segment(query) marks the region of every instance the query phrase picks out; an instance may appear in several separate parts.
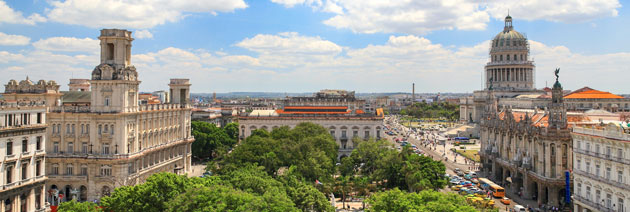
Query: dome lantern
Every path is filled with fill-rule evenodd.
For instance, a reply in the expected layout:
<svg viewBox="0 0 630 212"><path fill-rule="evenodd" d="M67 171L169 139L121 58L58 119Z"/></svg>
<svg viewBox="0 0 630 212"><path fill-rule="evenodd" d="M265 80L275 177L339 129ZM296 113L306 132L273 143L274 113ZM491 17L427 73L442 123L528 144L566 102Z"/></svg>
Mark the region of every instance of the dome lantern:
<svg viewBox="0 0 630 212"><path fill-rule="evenodd" d="M505 23L504 32L508 32L512 30L513 30L512 19L512 17L508 14L505 19Z"/></svg>

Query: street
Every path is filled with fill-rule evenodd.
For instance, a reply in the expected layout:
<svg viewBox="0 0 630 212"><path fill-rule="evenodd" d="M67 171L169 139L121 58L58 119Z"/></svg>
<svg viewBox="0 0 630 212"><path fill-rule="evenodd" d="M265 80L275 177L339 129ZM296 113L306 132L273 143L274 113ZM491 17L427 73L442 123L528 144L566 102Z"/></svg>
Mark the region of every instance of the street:
<svg viewBox="0 0 630 212"><path fill-rule="evenodd" d="M462 170L467 170L476 171L475 166L470 169L472 165L467 165L464 161L464 157L455 154L448 150L453 147L447 140L446 145L439 145L429 144L425 146L423 138L419 136L414 136L412 131L407 140L409 143L415 145L424 152L426 156L431 157L435 160L440 160L445 165L447 174L454 175L455 168L458 168ZM390 118L386 120L387 125L393 128L398 128L400 133L397 135L390 136L385 134L384 138L393 143L397 148L401 145L395 142L395 138L399 138L410 134L410 129L399 124L399 122L390 117ZM509 208L514 208L514 206L518 204L512 199L510 205L506 205L500 202L499 199L495 199L495 206L501 211L505 211ZM451 192L450 185L440 191L444 192ZM425 131L425 135L430 134L432 132ZM475 149L479 149L478 143ZM445 150L447 153L443 157ZM471 149L475 148L473 144ZM435 143L437 143L437 139L435 139ZM456 158L458 162L454 162ZM506 196L508 196L508 192L506 192Z"/></svg>

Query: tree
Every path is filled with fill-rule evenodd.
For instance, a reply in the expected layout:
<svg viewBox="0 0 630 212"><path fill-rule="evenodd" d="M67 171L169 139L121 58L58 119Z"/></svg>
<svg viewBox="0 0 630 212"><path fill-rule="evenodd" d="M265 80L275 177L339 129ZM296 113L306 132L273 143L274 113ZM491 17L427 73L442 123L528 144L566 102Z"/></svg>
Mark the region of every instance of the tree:
<svg viewBox="0 0 630 212"><path fill-rule="evenodd" d="M238 140L239 134L239 125L237 122L233 122L228 124L224 127L224 130L228 135L231 139L236 140Z"/></svg>
<svg viewBox="0 0 630 212"><path fill-rule="evenodd" d="M102 198L101 201L102 205L109 210L116 211L133 211L156 212L165 211L167 208L165 204L168 200L172 199L192 186L187 177L171 173L161 172L148 177L145 183L134 186L123 186L115 189L114 193L110 196Z"/></svg>
<svg viewBox="0 0 630 212"><path fill-rule="evenodd" d="M406 193L396 188L394 189L377 193L371 196L367 201L370 206L367 210L369 212L403 211L444 212L473 212L477 211L475 208L467 204L464 198L455 194L445 194L435 191L425 190L418 193Z"/></svg>
<svg viewBox="0 0 630 212"><path fill-rule="evenodd" d="M214 158L231 148L235 145L238 137L238 125L231 123L226 126L226 128L218 128L214 124L198 121L192 121L192 133L195 138L195 141L192 145L192 152L194 157L201 158Z"/></svg>
<svg viewBox="0 0 630 212"><path fill-rule="evenodd" d="M70 201L62 202L59 206L58 211L61 212L99 212L103 211L97 204L90 202L78 202L75 200Z"/></svg>

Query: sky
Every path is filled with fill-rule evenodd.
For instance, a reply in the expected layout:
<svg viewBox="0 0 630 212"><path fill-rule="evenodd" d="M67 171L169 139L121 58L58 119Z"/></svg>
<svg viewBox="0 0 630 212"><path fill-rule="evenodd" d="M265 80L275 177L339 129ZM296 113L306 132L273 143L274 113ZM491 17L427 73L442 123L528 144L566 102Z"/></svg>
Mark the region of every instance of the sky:
<svg viewBox="0 0 630 212"><path fill-rule="evenodd" d="M266 0L0 0L0 83L4 85L11 79L54 80L66 90L70 78L90 78L92 70L100 63L99 30L105 28L127 29L133 32L132 63L137 69L141 82L140 91L168 90L169 78L190 78L192 84L191 91L195 93L230 92L311 92L323 89L345 89L360 92L411 92L411 84L415 83L417 93L444 92L471 92L482 88L482 74L489 57L489 41L503 29L505 16L509 13L513 18L514 29L526 35L530 44L530 59L536 63L536 87L541 88L554 82L553 70L561 67L560 80L565 89L575 90L585 86L618 94L630 94L630 42L627 38L630 33L630 11L625 0L523 0L516 1L474 0Z"/></svg>

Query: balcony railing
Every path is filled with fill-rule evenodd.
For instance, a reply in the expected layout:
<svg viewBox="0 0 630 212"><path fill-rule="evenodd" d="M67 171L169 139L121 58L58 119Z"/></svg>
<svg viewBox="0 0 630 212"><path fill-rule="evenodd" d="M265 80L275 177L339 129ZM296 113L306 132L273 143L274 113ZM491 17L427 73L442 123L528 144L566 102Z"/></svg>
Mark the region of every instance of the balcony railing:
<svg viewBox="0 0 630 212"><path fill-rule="evenodd" d="M617 157L609 155L601 154L591 151L579 149L574 149L574 151L578 153L587 155L598 158L611 161L620 163L628 165L630 165L630 159L623 158L621 157Z"/></svg>
<svg viewBox="0 0 630 212"><path fill-rule="evenodd" d="M607 179L603 177L605 176L597 176L593 174L579 170L575 169L574 172L576 174L585 176L591 179L591 180L595 180L603 184L610 185L623 190L627 190L629 186L625 183L614 181L611 179Z"/></svg>
<svg viewBox="0 0 630 212"><path fill-rule="evenodd" d="M617 211L613 208L609 208L607 207L603 204L599 203L599 204L592 201L586 198L579 196L575 195L574 197L573 195L573 199L583 203L597 210L597 211L606 212L614 212Z"/></svg>

